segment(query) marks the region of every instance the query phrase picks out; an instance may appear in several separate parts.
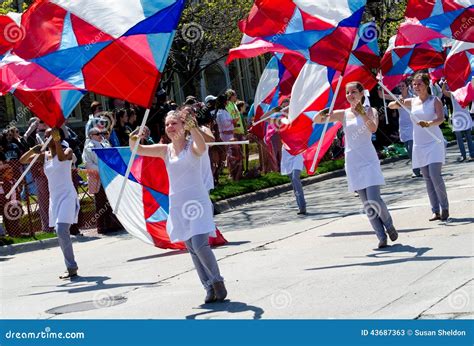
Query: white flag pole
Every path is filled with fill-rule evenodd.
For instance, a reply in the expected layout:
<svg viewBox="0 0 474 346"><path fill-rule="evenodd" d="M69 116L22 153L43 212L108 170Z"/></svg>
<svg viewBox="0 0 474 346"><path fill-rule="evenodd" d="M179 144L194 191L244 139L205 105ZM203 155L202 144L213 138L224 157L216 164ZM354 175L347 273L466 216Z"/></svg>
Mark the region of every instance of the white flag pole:
<svg viewBox="0 0 474 346"><path fill-rule="evenodd" d="M400 102L399 98L392 93L379 79L378 83L394 100L395 101L411 116L418 122L422 120L418 118L412 114L411 110L406 107L405 105ZM434 139L439 143L441 143L441 140L428 129L430 128L425 128L433 139Z"/></svg>
<svg viewBox="0 0 474 346"><path fill-rule="evenodd" d="M117 214L119 209L120 203L129 177L134 160L137 154L139 143L140 145L140 139L135 142L135 145L132 150L132 154L130 158L121 188L114 210L114 214ZM150 109L147 109L145 113L144 117L139 130L138 137L141 138L140 137L144 130L148 117L149 117Z"/></svg>
<svg viewBox="0 0 474 346"><path fill-rule="evenodd" d="M250 143L247 139L246 141L222 142L210 142L206 143L206 145L211 146L215 146L232 145L243 145L250 144Z"/></svg>
<svg viewBox="0 0 474 346"><path fill-rule="evenodd" d="M324 137L328 127L330 117L329 115L326 119L321 136L319 140L319 141L316 153L311 166L311 172L314 172L318 157L321 150ZM339 77L337 86L329 109L329 113L328 114L332 113L335 106L336 99L343 80L343 76L342 73Z"/></svg>
<svg viewBox="0 0 474 346"><path fill-rule="evenodd" d="M37 160L39 159L40 155L36 155L33 159L20 177L16 182L7 195L6 194L6 199L10 199L10 198L16 189L20 184ZM51 135L43 144L41 148L41 152L45 150L52 139Z"/></svg>

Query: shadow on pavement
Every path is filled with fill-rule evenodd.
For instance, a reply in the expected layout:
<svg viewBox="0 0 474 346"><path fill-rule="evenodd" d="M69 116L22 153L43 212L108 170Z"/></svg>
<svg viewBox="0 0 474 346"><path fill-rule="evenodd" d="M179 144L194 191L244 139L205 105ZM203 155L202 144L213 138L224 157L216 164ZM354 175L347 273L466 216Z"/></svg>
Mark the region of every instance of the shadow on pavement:
<svg viewBox="0 0 474 346"><path fill-rule="evenodd" d="M359 266L363 267L365 266L372 267L410 262L419 261L442 261L456 259L462 259L471 258L474 256L427 256L423 257L424 254L433 249L428 247L417 248L412 246L400 244L396 244L382 249L376 249L377 253L368 255L365 257L370 258L381 259L390 258L389 254L396 254L406 252L416 254L412 257L406 257L404 258L396 257L396 259L391 259L383 261L367 262L354 263L312 268L305 269L307 271L355 267Z"/></svg>
<svg viewBox="0 0 474 346"><path fill-rule="evenodd" d="M104 282L111 279L111 278L107 276L92 276L88 277L82 276L78 276L68 280L64 280L65 283L57 286L59 289L55 290L51 290L42 292L33 293L23 296L33 296L46 294L53 293L68 293L72 294L93 291L98 291L111 289L119 287L132 287L143 286L156 285L156 282L140 283L128 283L120 284L122 283L108 284ZM95 283L95 285L79 285L82 283Z"/></svg>
<svg viewBox="0 0 474 346"><path fill-rule="evenodd" d="M254 313L253 319L256 320L261 319L264 312L262 308L254 306L241 302L234 302L229 300L225 300L225 301L221 303L217 303L205 304L201 305L200 308L209 310L186 316L186 319L191 320L201 316L208 315L217 312L240 313L242 312L251 311Z"/></svg>
<svg viewBox="0 0 474 346"><path fill-rule="evenodd" d="M325 235L322 236L324 237L335 237L356 236L375 235L375 231L363 231L359 232L340 232L332 233ZM409 229L398 229L397 232L400 233L408 233L422 231L430 229L431 228L413 228Z"/></svg>

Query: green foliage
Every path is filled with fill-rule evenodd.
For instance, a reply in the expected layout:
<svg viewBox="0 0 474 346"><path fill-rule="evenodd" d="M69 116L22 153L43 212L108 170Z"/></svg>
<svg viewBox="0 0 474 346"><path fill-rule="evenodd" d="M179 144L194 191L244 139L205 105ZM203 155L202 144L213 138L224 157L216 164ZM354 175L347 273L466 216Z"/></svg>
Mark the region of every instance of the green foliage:
<svg viewBox="0 0 474 346"><path fill-rule="evenodd" d="M221 176L219 180L219 185L211 193L211 200L216 201L238 196L244 194L261 190L267 188L289 183L291 181L288 177L275 172L272 172L260 177L249 179L243 179L237 182L232 181L225 175ZM322 174L344 168L344 159L334 160L323 162L320 164L317 170L317 174ZM309 176L305 173L302 174L302 180Z"/></svg>
<svg viewBox="0 0 474 346"><path fill-rule="evenodd" d="M54 232L49 233L43 232L37 232L32 238L31 236L13 237L8 236L4 237L0 237L0 246L29 242L33 241L44 240L54 238L57 236Z"/></svg>
<svg viewBox="0 0 474 346"><path fill-rule="evenodd" d="M172 73L177 73L183 82L182 86L186 95L195 94L201 76L200 72L206 68L227 55L229 49L239 45L242 35L238 28L238 21L244 18L248 13L253 3L251 0L205 0L203 1L188 1L182 15L170 53L165 70L165 75L169 76L168 80L163 81L165 88L170 88L172 81ZM206 55L211 52L218 56L202 65Z"/></svg>

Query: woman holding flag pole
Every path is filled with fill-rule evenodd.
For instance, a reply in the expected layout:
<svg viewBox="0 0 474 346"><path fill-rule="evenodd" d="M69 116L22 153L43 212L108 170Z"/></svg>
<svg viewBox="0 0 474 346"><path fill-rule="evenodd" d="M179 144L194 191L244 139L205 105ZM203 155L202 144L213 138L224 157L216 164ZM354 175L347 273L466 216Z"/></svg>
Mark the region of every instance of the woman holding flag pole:
<svg viewBox="0 0 474 346"><path fill-rule="evenodd" d="M412 83L413 89L418 96L413 98L404 99L400 99L389 104L390 109L398 109L401 107L411 110L411 118L414 124L413 135L414 145L413 143L412 164L413 168L420 168L427 187L428 194L433 214L429 221L434 221L438 220L445 221L449 218L449 204L445 184L441 174L442 165L445 163L445 155L446 155L444 138L439 125L444 122L443 107L441 101L436 97L429 94L430 79L427 73L415 73Z"/></svg>
<svg viewBox="0 0 474 346"><path fill-rule="evenodd" d="M346 97L351 107L345 110L341 110L330 113L322 111L313 120L317 123L324 123L328 120L342 122L346 137L345 154L345 167L350 192L358 192L369 220L379 240L378 248L387 247L387 233L392 241L397 240L398 235L387 207L380 195L380 186L385 184L380 166L380 162L371 140L372 133L377 132L378 120L376 109L363 107L364 87L360 82L351 82L346 85Z"/></svg>
<svg viewBox="0 0 474 346"><path fill-rule="evenodd" d="M42 153L42 145L37 145L31 149L21 157L20 162L26 164L39 159L44 162L44 172L48 180L48 184L50 200L49 207L49 226L54 227L57 234L59 244L63 254L67 270L64 274L60 275L61 280L76 277L78 268L75 259L69 230L71 225L77 223L79 210L79 201L77 196L77 192L72 181L71 168L73 157L73 152L71 148L61 145L64 143L65 135L61 129L54 128L46 130L45 137L47 140L49 151ZM51 137L52 141L48 138Z"/></svg>
<svg viewBox="0 0 474 346"><path fill-rule="evenodd" d="M223 279L220 273L217 261L209 245L209 235L215 233L216 227L214 223L212 205L202 175L202 157L206 152L206 144L203 136L190 112L180 110L169 112L165 120L165 132L171 140L171 144L160 144L145 146L139 145L137 154L141 156L158 157L162 158L165 162L169 178L169 214L166 228L172 242L184 241L192 259L199 277L206 291L205 304L217 301L222 301L226 298L227 294ZM131 134L129 142L131 149L135 146L138 139L139 128Z"/></svg>

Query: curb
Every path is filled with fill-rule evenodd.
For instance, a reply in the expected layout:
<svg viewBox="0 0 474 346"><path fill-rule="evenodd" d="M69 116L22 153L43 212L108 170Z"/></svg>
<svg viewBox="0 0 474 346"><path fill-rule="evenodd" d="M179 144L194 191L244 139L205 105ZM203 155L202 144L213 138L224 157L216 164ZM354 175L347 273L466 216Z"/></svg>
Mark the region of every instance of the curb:
<svg viewBox="0 0 474 346"><path fill-rule="evenodd" d="M226 212L239 206L261 200L264 200L285 192L291 191L292 187L291 183L285 183L287 184L280 185L238 196L219 201L214 203L215 214ZM331 179L337 177L346 176L344 168L335 171L314 176L303 179L302 180L303 187L304 186ZM396 157L394 158L388 158L380 161L381 165L388 164L407 159L407 157ZM456 141L447 142L447 147L458 145Z"/></svg>
<svg viewBox="0 0 474 346"><path fill-rule="evenodd" d="M217 214L231 210L242 205L270 198L285 192L292 191L292 186L290 182L285 184L238 196L223 200L214 203L214 209ZM8 245L0 247L0 256L9 256L25 252L46 249L58 246L58 238L51 238L51 239L35 241L18 244ZM305 186L338 177L345 176L345 170L342 169L314 176L302 180L303 187ZM73 243L78 242L87 242L102 238L101 237L87 236L73 236L71 239ZM407 159L406 157L402 158L391 158L382 160L381 165L388 164ZM457 145L457 141L450 141L447 146L449 147ZM126 231L117 232L117 234L127 233Z"/></svg>
<svg viewBox="0 0 474 346"><path fill-rule="evenodd" d="M17 254L31 251L42 250L59 246L58 245L58 238L50 238L50 239L34 241L17 244L8 245L0 247L0 256L11 256ZM100 237L80 236L71 236L71 241L74 243L81 242L79 243L91 241L99 238Z"/></svg>

